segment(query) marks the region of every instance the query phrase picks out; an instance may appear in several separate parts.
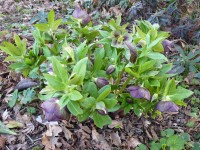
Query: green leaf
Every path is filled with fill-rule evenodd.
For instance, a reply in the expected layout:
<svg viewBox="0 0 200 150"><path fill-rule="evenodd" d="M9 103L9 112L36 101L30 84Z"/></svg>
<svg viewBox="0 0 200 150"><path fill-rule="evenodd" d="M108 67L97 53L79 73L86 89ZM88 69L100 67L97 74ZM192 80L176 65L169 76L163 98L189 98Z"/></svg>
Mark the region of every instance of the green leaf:
<svg viewBox="0 0 200 150"><path fill-rule="evenodd" d="M6 52L12 56L21 56L21 54L20 50L11 43L9 42L3 42L3 45L6 47L0 47L2 50L2 51Z"/></svg>
<svg viewBox="0 0 200 150"><path fill-rule="evenodd" d="M78 63L74 66L72 74L70 78L70 84L75 84L79 85L82 84L83 81L85 77L86 71L86 67L88 58L86 57L84 58L77 62Z"/></svg>
<svg viewBox="0 0 200 150"><path fill-rule="evenodd" d="M130 68L126 67L125 70L127 73L135 77L135 78L139 78L139 74L131 70Z"/></svg>
<svg viewBox="0 0 200 150"><path fill-rule="evenodd" d="M180 135L184 140L185 142L189 142L190 140L190 135L187 133L180 133L179 137Z"/></svg>
<svg viewBox="0 0 200 150"><path fill-rule="evenodd" d="M16 135L18 134L14 132L8 128L0 121L0 133L5 134L9 134Z"/></svg>
<svg viewBox="0 0 200 150"><path fill-rule="evenodd" d="M11 99L10 99L8 104L9 104L10 107L14 107L14 105L15 105L18 98L18 90L15 90L12 95Z"/></svg>
<svg viewBox="0 0 200 150"><path fill-rule="evenodd" d="M169 95L175 93L176 91L176 84L174 79L169 80L165 81L165 83L164 83L162 88L161 89L162 91L161 92L163 96Z"/></svg>
<svg viewBox="0 0 200 150"><path fill-rule="evenodd" d="M78 121L82 122L83 121L84 121L89 118L89 117L91 113L89 108L88 110L84 110L83 114L78 115Z"/></svg>
<svg viewBox="0 0 200 150"><path fill-rule="evenodd" d="M165 37L160 37L158 38L152 42L151 43L151 44L147 46L150 48L151 48L158 44L160 43L158 42L161 42L164 38Z"/></svg>
<svg viewBox="0 0 200 150"><path fill-rule="evenodd" d="M102 48L98 49L97 49L95 53L95 57L94 68L94 72L100 70L103 65L104 50L103 48Z"/></svg>
<svg viewBox="0 0 200 150"><path fill-rule="evenodd" d="M56 30L61 23L62 21L62 19L59 19L55 21L51 27L52 31Z"/></svg>
<svg viewBox="0 0 200 150"><path fill-rule="evenodd" d="M167 129L163 131L162 130L161 135L164 137L172 137L170 136L174 135L174 130L172 129Z"/></svg>
<svg viewBox="0 0 200 150"><path fill-rule="evenodd" d="M10 51L9 50L9 49L3 46L0 46L0 49L7 54L11 55L12 56L16 56L14 52Z"/></svg>
<svg viewBox="0 0 200 150"><path fill-rule="evenodd" d="M86 42L88 41L85 41L79 45L76 49L75 51L76 53L77 59L80 60L86 57L86 55L88 51L88 47L86 46Z"/></svg>
<svg viewBox="0 0 200 150"><path fill-rule="evenodd" d="M160 150L162 146L160 143L157 143L154 141L150 143L151 147L152 150Z"/></svg>
<svg viewBox="0 0 200 150"><path fill-rule="evenodd" d="M193 92L189 90L179 87L175 92L173 95L169 95L169 97L173 100L182 100L186 98L187 98L193 94Z"/></svg>
<svg viewBox="0 0 200 150"><path fill-rule="evenodd" d="M86 97L88 98L84 98L82 102L81 100L81 107L83 107L85 109L92 108L95 103L96 103L96 99L93 97Z"/></svg>
<svg viewBox="0 0 200 150"><path fill-rule="evenodd" d="M105 103L107 109L111 109L112 108L118 103L117 99L111 98L106 98L102 101Z"/></svg>
<svg viewBox="0 0 200 150"><path fill-rule="evenodd" d="M71 90L73 91L70 91L69 95L69 99L75 101L82 99L83 97L80 92L76 90Z"/></svg>
<svg viewBox="0 0 200 150"><path fill-rule="evenodd" d="M98 102L96 104L96 109L101 110L105 110L105 106L106 107L104 102L102 101Z"/></svg>
<svg viewBox="0 0 200 150"><path fill-rule="evenodd" d="M172 64L171 63L169 64L163 64L161 69L160 70L159 74L164 74L168 72L172 69Z"/></svg>
<svg viewBox="0 0 200 150"><path fill-rule="evenodd" d="M36 95L36 91L35 93L34 89L29 89L31 88L28 89L23 91L23 98L22 96L21 100L23 104L27 104L27 103L32 101L30 100L34 100L33 99Z"/></svg>
<svg viewBox="0 0 200 150"><path fill-rule="evenodd" d="M170 150L182 150L184 147L185 142L182 138L177 135L175 135L171 136L170 138L168 138L167 142L167 146L171 147L170 148Z"/></svg>
<svg viewBox="0 0 200 150"><path fill-rule="evenodd" d="M195 142L193 145L192 150L199 150L200 148L200 143L199 142Z"/></svg>
<svg viewBox="0 0 200 150"><path fill-rule="evenodd" d="M104 37L102 38L106 38L110 36L110 32L101 30L99 30L99 32L101 35L102 36Z"/></svg>
<svg viewBox="0 0 200 150"><path fill-rule="evenodd" d="M154 69L154 65L155 65L157 61L155 60L150 60L152 61L148 61L142 64L140 64L139 68L139 72L140 74L144 72L152 69L153 67Z"/></svg>
<svg viewBox="0 0 200 150"><path fill-rule="evenodd" d="M54 57L52 57L52 65L53 71L57 76L58 77L62 80L64 84L67 84L68 80L68 76L67 69L63 67L59 61Z"/></svg>
<svg viewBox="0 0 200 150"><path fill-rule="evenodd" d="M60 99L58 104L62 107L60 108L63 108L67 105L70 100L68 97L68 94L64 94L66 95L63 95Z"/></svg>
<svg viewBox="0 0 200 150"><path fill-rule="evenodd" d="M11 61L15 62L18 61L22 61L23 57L21 56L7 56L9 57L5 58L5 61Z"/></svg>
<svg viewBox="0 0 200 150"><path fill-rule="evenodd" d="M15 43L19 49L21 53L21 55L25 55L26 51L26 43L23 39L22 42L17 34L14 34Z"/></svg>
<svg viewBox="0 0 200 150"><path fill-rule="evenodd" d="M104 125L108 125L112 123L112 122L111 118L107 115L102 115L100 114L96 111L95 111L92 116L92 120L93 119L96 126L102 129Z"/></svg>
<svg viewBox="0 0 200 150"><path fill-rule="evenodd" d="M149 79L150 86L160 87L158 86L160 86L160 82L156 79Z"/></svg>
<svg viewBox="0 0 200 150"><path fill-rule="evenodd" d="M45 32L49 30L49 25L44 23L40 23L42 24L37 24L33 25L37 28L38 28L39 31L44 31Z"/></svg>
<svg viewBox="0 0 200 150"><path fill-rule="evenodd" d="M74 51L72 47L71 47L65 42L62 46L62 48L64 52L64 55L66 51L67 52L66 57L68 57L68 54L72 59L73 62L75 60L74 55Z"/></svg>
<svg viewBox="0 0 200 150"><path fill-rule="evenodd" d="M167 59L163 54L156 52L150 52L148 55L149 58L157 60L161 59L167 61Z"/></svg>
<svg viewBox="0 0 200 150"><path fill-rule="evenodd" d="M44 77L47 81L50 86L57 91L61 91L65 90L65 86L60 79L52 75L48 74L44 74Z"/></svg>
<svg viewBox="0 0 200 150"><path fill-rule="evenodd" d="M146 145L142 144L141 143L138 147L137 146L135 150L147 150L147 149Z"/></svg>
<svg viewBox="0 0 200 150"><path fill-rule="evenodd" d="M48 14L48 24L52 27L54 22L55 14L53 10L51 10Z"/></svg>
<svg viewBox="0 0 200 150"><path fill-rule="evenodd" d="M164 50L164 48L162 44L160 43L159 43L155 45L152 49L157 52L163 52Z"/></svg>
<svg viewBox="0 0 200 150"><path fill-rule="evenodd" d="M97 98L98 94L98 92L96 84L94 82L90 82L84 85L84 91L90 94L90 96L95 97L93 98Z"/></svg>
<svg viewBox="0 0 200 150"><path fill-rule="evenodd" d="M83 111L80 107L79 103L76 101L70 101L67 103L67 107L70 112L74 115L77 116L84 113L83 112Z"/></svg>
<svg viewBox="0 0 200 150"><path fill-rule="evenodd" d="M107 86L102 87L98 92L99 95L96 100L99 101L103 100L104 99L110 94L111 90L111 86L109 85L105 85Z"/></svg>

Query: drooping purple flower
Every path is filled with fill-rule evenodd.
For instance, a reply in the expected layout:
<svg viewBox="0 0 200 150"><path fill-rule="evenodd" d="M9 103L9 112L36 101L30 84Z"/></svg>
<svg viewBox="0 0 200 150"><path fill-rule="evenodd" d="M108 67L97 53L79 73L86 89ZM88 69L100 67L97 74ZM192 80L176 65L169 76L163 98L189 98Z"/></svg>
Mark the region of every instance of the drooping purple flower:
<svg viewBox="0 0 200 150"><path fill-rule="evenodd" d="M57 121L64 120L68 118L68 114L66 110L63 108L62 110L59 105L59 103L58 105L59 99L57 98L52 98L48 100L47 100L41 104L41 106L45 112L45 119L48 121Z"/></svg>
<svg viewBox="0 0 200 150"><path fill-rule="evenodd" d="M138 86L131 86L126 89L130 92L130 95L134 98L138 98L139 99L143 98L149 100L151 99L150 92L148 90Z"/></svg>
<svg viewBox="0 0 200 150"><path fill-rule="evenodd" d="M179 108L174 102L170 101L159 101L156 106L155 109L155 110L159 110L161 112L178 112Z"/></svg>
<svg viewBox="0 0 200 150"><path fill-rule="evenodd" d="M91 19L91 18L88 13L84 10L80 9L82 8L76 7L72 15L73 17L77 19L81 19L82 20L82 24L85 25L89 23Z"/></svg>
<svg viewBox="0 0 200 150"><path fill-rule="evenodd" d="M162 44L164 48L164 52L168 52L172 51L173 42L166 39L164 40L163 40Z"/></svg>
<svg viewBox="0 0 200 150"><path fill-rule="evenodd" d="M115 65L111 65L107 68L106 73L107 74L112 74L115 70L115 68L116 70Z"/></svg>
<svg viewBox="0 0 200 150"><path fill-rule="evenodd" d="M105 86L109 84L108 80L102 77L100 77L95 80L95 81L98 88L103 88L101 87Z"/></svg>
<svg viewBox="0 0 200 150"><path fill-rule="evenodd" d="M129 48L130 52L130 62L133 63L135 62L137 58L137 54L136 50L134 46L131 42L125 42L125 45Z"/></svg>

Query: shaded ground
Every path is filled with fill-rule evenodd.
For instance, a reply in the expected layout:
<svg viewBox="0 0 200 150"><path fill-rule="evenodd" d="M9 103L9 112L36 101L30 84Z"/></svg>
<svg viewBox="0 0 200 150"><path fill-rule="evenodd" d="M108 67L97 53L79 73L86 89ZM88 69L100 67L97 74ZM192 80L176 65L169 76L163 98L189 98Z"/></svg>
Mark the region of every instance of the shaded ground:
<svg viewBox="0 0 200 150"><path fill-rule="evenodd" d="M101 130L95 127L91 120L89 120L83 123L78 123L75 117L71 117L69 121L55 122L45 122L39 101L33 102L27 106L36 108L36 112L32 115L28 113L26 107L17 104L13 109L9 108L8 103L10 94L13 88L21 79L21 75L10 71L7 68L8 64L3 61L5 57L1 51L0 54L0 97L1 95L0 104L0 119L6 124L16 124L16 121L21 123L15 130L19 135L0 135L0 148L4 148L12 150L17 149L22 149L27 150L35 148L42 149L40 148L49 149L115 149L119 148L124 149L134 149L138 144L142 143L148 146L150 141L160 137L160 133L163 129L170 128L174 129L178 133L185 132L190 134L192 141L195 141L200 131L200 120L193 117L191 117L191 112L192 106L188 105L186 108L182 108L178 114L163 114L163 116L155 119L155 120L147 116L139 118L132 113L129 114L123 117L119 114L115 116L113 124ZM0 1L0 42L4 40L12 40L13 34L17 32L21 37L26 38L30 46L32 38L30 35L30 30L32 26L29 22L34 15L44 7L46 12L52 9L57 11L57 15L63 17L67 12L67 3L59 2L56 3L47 1L43 2L39 1L25 1L16 2L12 0L5 1ZM190 128L188 124L193 122L195 124ZM198 85L194 88L199 89ZM117 126L119 128L113 128Z"/></svg>

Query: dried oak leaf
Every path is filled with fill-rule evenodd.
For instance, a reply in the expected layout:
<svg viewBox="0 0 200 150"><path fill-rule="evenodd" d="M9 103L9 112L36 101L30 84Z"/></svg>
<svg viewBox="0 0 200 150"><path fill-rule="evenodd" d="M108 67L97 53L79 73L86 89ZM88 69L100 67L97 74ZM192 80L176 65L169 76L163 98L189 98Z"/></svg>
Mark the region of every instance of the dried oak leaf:
<svg viewBox="0 0 200 150"><path fill-rule="evenodd" d="M128 144L129 148L133 148L133 149L142 143L140 142L139 141L137 138L133 138L133 137L129 139Z"/></svg>
<svg viewBox="0 0 200 150"><path fill-rule="evenodd" d="M0 139L0 149L4 150L5 148L6 150L6 143L7 139L6 138L1 136Z"/></svg>
<svg viewBox="0 0 200 150"><path fill-rule="evenodd" d="M121 140L119 135L117 131L116 133L111 133L111 137L112 141L113 144L119 147L120 145L121 147Z"/></svg>

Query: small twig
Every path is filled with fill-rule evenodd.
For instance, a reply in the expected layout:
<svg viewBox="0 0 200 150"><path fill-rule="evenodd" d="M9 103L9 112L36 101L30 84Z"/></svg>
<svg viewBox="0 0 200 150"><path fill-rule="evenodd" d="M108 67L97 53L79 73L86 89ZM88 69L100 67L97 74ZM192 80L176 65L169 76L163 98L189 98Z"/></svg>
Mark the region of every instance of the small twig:
<svg viewBox="0 0 200 150"><path fill-rule="evenodd" d="M28 138L31 142L32 143L34 143L34 141L28 134L24 133Z"/></svg>
<svg viewBox="0 0 200 150"><path fill-rule="evenodd" d="M42 137L38 138L32 141L35 142L43 139L41 138Z"/></svg>
<svg viewBox="0 0 200 150"><path fill-rule="evenodd" d="M7 150L11 150L10 149L7 145L6 148Z"/></svg>

